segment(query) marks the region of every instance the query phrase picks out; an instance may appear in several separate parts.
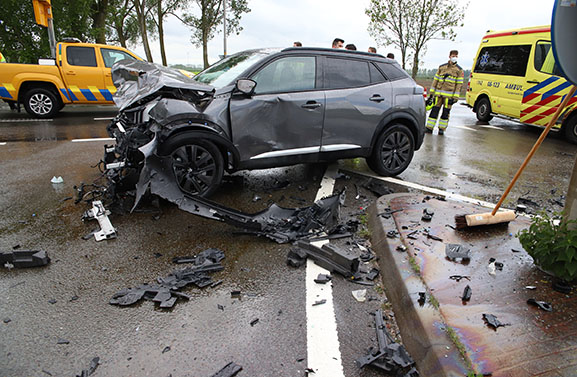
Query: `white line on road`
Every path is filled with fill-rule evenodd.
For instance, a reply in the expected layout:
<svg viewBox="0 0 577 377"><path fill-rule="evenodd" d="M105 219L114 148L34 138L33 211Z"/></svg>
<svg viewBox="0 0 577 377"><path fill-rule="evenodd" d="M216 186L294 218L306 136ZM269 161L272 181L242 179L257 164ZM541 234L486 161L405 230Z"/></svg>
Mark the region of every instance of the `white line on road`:
<svg viewBox="0 0 577 377"><path fill-rule="evenodd" d="M4 142L0 142L0 146L6 145L8 143Z"/></svg>
<svg viewBox="0 0 577 377"><path fill-rule="evenodd" d="M476 131L479 131L475 129L470 127L464 126L452 125L449 127L454 128L452 127L456 128L472 131L478 132Z"/></svg>
<svg viewBox="0 0 577 377"><path fill-rule="evenodd" d="M70 141L73 142L86 142L103 141L113 141L116 139L112 138L92 138L90 139L74 139Z"/></svg>
<svg viewBox="0 0 577 377"><path fill-rule="evenodd" d="M309 368L313 368L315 377L344 377L335 315L333 302L332 287L330 283L322 285L314 282L319 273L326 274L331 272L315 264L312 260L307 259L306 276L306 304L307 326L307 363ZM327 169L321 183L321 187L317 193L315 201L332 194L335 182L335 177L338 170L337 164L332 164ZM315 302L323 299L327 301L323 305L312 306ZM315 245L320 246L329 241L318 241Z"/></svg>
<svg viewBox="0 0 577 377"><path fill-rule="evenodd" d="M52 119L43 119L31 118L29 119L1 119L0 122L1 123L29 122L51 122L54 120Z"/></svg>
<svg viewBox="0 0 577 377"><path fill-rule="evenodd" d="M505 130L499 127L488 125L484 125L480 127L484 128L495 129L503 131Z"/></svg>
<svg viewBox="0 0 577 377"><path fill-rule="evenodd" d="M115 119L113 118L115 117L102 117L100 118L94 118L94 121L111 120Z"/></svg>

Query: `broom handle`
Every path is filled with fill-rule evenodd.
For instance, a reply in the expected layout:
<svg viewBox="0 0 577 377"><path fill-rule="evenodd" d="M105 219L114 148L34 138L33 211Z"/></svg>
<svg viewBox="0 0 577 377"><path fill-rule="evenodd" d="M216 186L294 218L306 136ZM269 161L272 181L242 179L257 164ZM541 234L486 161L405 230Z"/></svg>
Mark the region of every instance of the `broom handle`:
<svg viewBox="0 0 577 377"><path fill-rule="evenodd" d="M577 86L572 86L569 92L566 96L549 122L549 123L540 136L527 156L498 202L490 215L494 216L509 193L524 169L535 153L551 129L558 119L561 112L575 93L577 89Z"/></svg>

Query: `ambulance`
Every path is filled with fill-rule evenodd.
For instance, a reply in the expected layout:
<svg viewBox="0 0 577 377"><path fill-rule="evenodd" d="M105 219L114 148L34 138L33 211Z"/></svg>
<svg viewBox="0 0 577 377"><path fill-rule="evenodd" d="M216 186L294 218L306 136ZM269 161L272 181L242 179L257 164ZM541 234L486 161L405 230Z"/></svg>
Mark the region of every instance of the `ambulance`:
<svg viewBox="0 0 577 377"><path fill-rule="evenodd" d="M551 41L550 25L501 31L488 31L481 42L472 67L466 94L467 105L472 107L479 121L488 122L495 116L499 116L517 120L528 125L546 126L570 89L571 85L562 75L560 70L554 59ZM571 99L559 118L555 127L563 132L568 141L577 144L577 94Z"/></svg>

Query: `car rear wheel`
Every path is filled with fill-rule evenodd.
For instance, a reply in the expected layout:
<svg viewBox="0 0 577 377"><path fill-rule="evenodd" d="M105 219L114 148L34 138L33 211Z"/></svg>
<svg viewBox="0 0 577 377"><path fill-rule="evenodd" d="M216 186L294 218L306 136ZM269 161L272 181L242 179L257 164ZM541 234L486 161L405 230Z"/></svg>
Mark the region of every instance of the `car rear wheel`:
<svg viewBox="0 0 577 377"><path fill-rule="evenodd" d="M49 118L54 116L62 108L59 100L54 93L49 90L38 88L36 89L32 89L27 92L25 97L24 104L26 111L31 115L40 118Z"/></svg>
<svg viewBox="0 0 577 377"><path fill-rule="evenodd" d="M491 110L491 105L489 99L485 97L483 97L478 101L476 115L478 120L483 122L487 122L491 120L493 117L491 114L492 108Z"/></svg>
<svg viewBox="0 0 577 377"><path fill-rule="evenodd" d="M574 144L577 144L577 113L575 113L567 120L563 126L563 128L564 134L568 141Z"/></svg>
<svg viewBox="0 0 577 377"><path fill-rule="evenodd" d="M176 181L180 189L186 194L207 197L214 193L218 188L221 182L224 172L224 161L222 155L217 147L211 142L206 140L191 138L185 134L180 134L167 140L159 150L160 155L170 156L173 170Z"/></svg>
<svg viewBox="0 0 577 377"><path fill-rule="evenodd" d="M401 124L397 124L386 129L379 137L373 149L372 155L367 159L367 163L371 169L380 175L385 176L392 176L397 175L404 171L409 165L413 157L415 144L413 135L407 126Z"/></svg>

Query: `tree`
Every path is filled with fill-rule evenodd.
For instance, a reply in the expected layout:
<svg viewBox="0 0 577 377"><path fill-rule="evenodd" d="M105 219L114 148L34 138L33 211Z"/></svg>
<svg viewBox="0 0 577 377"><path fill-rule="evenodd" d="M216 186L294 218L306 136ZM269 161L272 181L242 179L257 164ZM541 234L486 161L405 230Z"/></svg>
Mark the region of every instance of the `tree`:
<svg viewBox="0 0 577 377"><path fill-rule="evenodd" d="M191 28L193 33L191 37L191 42L196 46L202 46L203 50L203 58L204 68L209 67L208 56L208 42L213 38L218 26L223 22L223 9L222 7L223 1L227 3L226 21L227 27L226 34L229 35L233 33L239 34L242 29L240 25L241 14L250 12L246 0L194 0L190 1L199 8L193 9L189 7L182 17L178 17L183 23ZM196 11L196 13L190 13Z"/></svg>
<svg viewBox="0 0 577 377"><path fill-rule="evenodd" d="M188 0L153 0L153 5L151 9L154 16L152 19L158 32L159 44L161 53L162 63L165 66L167 66L167 61L165 49L164 38L164 19L167 15L172 14L182 7L184 7L187 1Z"/></svg>
<svg viewBox="0 0 577 377"><path fill-rule="evenodd" d="M150 10L150 6L146 0L132 0L136 14L140 33L142 39L143 47L145 51L146 57L149 62L153 62L153 59L148 39L148 35L149 29L147 23L148 17Z"/></svg>
<svg viewBox="0 0 577 377"><path fill-rule="evenodd" d="M457 35L453 28L463 26L464 12L469 3L462 7L458 7L458 0L370 0L370 4L365 12L370 17L369 32L377 41L396 46L401 50L401 57L402 67L405 68L406 60L413 57L412 77L416 78L420 61L420 57L426 50L426 45L431 39L454 40Z"/></svg>
<svg viewBox="0 0 577 377"><path fill-rule="evenodd" d="M139 38L139 26L132 0L110 0L109 11L107 17L107 40L113 42L120 43L121 46L127 48L129 44L136 44Z"/></svg>
<svg viewBox="0 0 577 377"><path fill-rule="evenodd" d="M92 27L95 34L95 39L96 43L106 44L106 21L108 12L109 0L94 0L91 5L91 17L93 21Z"/></svg>

